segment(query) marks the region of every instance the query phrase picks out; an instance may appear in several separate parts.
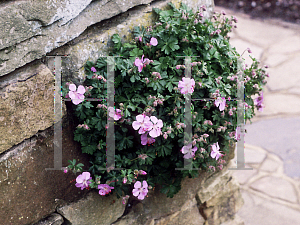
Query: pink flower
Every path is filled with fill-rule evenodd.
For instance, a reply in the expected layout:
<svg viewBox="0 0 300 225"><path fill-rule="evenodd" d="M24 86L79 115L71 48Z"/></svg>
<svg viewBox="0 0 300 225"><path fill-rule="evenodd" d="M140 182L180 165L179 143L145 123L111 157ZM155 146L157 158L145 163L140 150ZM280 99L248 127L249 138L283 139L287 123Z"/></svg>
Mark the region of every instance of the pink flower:
<svg viewBox="0 0 300 225"><path fill-rule="evenodd" d="M151 137L147 137L147 134L149 133L144 133L146 134L142 134L141 137L141 144L144 145L151 144L155 142L155 139Z"/></svg>
<svg viewBox="0 0 300 225"><path fill-rule="evenodd" d="M90 180L93 178L90 177L90 173L88 172L84 172L76 178L76 182L78 182L74 185L77 187L81 188L82 191L83 189L88 187L91 182Z"/></svg>
<svg viewBox="0 0 300 225"><path fill-rule="evenodd" d="M144 54L141 59L137 58L136 57L134 64L136 64L134 65L138 67L138 71L141 72L144 66L144 63L149 64L150 62L150 60L148 58L144 59L143 60L144 56Z"/></svg>
<svg viewBox="0 0 300 225"><path fill-rule="evenodd" d="M127 183L127 179L126 175L123 179L123 184L126 184Z"/></svg>
<svg viewBox="0 0 300 225"><path fill-rule="evenodd" d="M134 196L138 197L138 199L143 200L147 194L148 192L148 185L146 181L144 179L143 184L143 186L142 186L140 181L138 181L134 184L134 188L132 192Z"/></svg>
<svg viewBox="0 0 300 225"><path fill-rule="evenodd" d="M144 172L146 171L140 170L138 171L140 175L146 175L148 173Z"/></svg>
<svg viewBox="0 0 300 225"><path fill-rule="evenodd" d="M195 83L194 79L187 78L183 77L182 80L183 81L179 81L178 88L181 88L181 94L185 94L190 93L192 94L194 90Z"/></svg>
<svg viewBox="0 0 300 225"><path fill-rule="evenodd" d="M168 135L166 131L163 136L165 140L166 138L167 140Z"/></svg>
<svg viewBox="0 0 300 225"><path fill-rule="evenodd" d="M82 85L79 85L77 91L76 90L76 85L74 84L70 84L69 86L69 90L70 90L68 94L71 99L72 99L72 103L76 105L77 105L82 102L84 101L84 97L85 89Z"/></svg>
<svg viewBox="0 0 300 225"><path fill-rule="evenodd" d="M152 37L151 37L150 41L150 45L155 46L159 43L158 42L156 38Z"/></svg>
<svg viewBox="0 0 300 225"><path fill-rule="evenodd" d="M105 195L109 193L109 191L110 193L113 188L114 190L114 187L112 187L107 184L100 184L99 186L98 184L99 194L101 195Z"/></svg>
<svg viewBox="0 0 300 225"><path fill-rule="evenodd" d="M97 72L96 68L95 67L91 67L91 71L95 73L96 72Z"/></svg>
<svg viewBox="0 0 300 225"><path fill-rule="evenodd" d="M142 159L145 160L148 156L145 154L141 154L137 157Z"/></svg>
<svg viewBox="0 0 300 225"><path fill-rule="evenodd" d="M153 123L153 126L149 134L150 136L154 138L160 136L161 134L161 128L163 127L163 123L161 119L158 120L155 116L151 116L150 118Z"/></svg>
<svg viewBox="0 0 300 225"><path fill-rule="evenodd" d="M180 69L181 67L181 65L176 65L176 69Z"/></svg>
<svg viewBox="0 0 300 225"><path fill-rule="evenodd" d="M192 147L192 143L188 144L190 145L184 146L182 147L181 152L186 155L182 156L186 159L189 159L194 157L195 155L196 150L197 152L197 148L196 145L193 149Z"/></svg>
<svg viewBox="0 0 300 225"><path fill-rule="evenodd" d="M149 117L141 114L141 115L136 116L136 121L133 122L132 125L135 130L139 129L139 134L143 134L147 131L152 129L153 125L152 122L151 122Z"/></svg>
<svg viewBox="0 0 300 225"><path fill-rule="evenodd" d="M219 106L219 110L222 111L225 109L226 101L224 97L221 98L223 99L219 98L215 100L215 104L218 108Z"/></svg>
<svg viewBox="0 0 300 225"><path fill-rule="evenodd" d="M211 157L213 158L216 158L217 161L221 155L222 157L222 155L219 150L220 149L218 143L218 142L212 145Z"/></svg>
<svg viewBox="0 0 300 225"><path fill-rule="evenodd" d="M254 104L257 108L259 111L263 111L263 92L260 92L260 96L255 99L254 100Z"/></svg>
<svg viewBox="0 0 300 225"><path fill-rule="evenodd" d="M115 118L113 119L117 121L122 117L121 113L121 110L120 109L116 109L116 113L113 107L110 107L108 108L109 112L109 116L113 118Z"/></svg>

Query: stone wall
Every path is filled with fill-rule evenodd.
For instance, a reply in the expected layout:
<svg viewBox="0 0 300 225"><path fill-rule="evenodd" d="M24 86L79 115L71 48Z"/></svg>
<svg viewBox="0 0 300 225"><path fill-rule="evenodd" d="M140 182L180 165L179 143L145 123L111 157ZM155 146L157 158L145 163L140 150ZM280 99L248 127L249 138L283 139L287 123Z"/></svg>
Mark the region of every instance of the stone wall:
<svg viewBox="0 0 300 225"><path fill-rule="evenodd" d="M65 174L58 170L45 170L54 166L54 147L53 143L54 117L53 95L54 91L54 70L53 59L45 56L69 55L62 60L62 79L71 78L77 85L84 80L83 66L87 60L95 60L101 55L106 54L110 38L115 32L125 39L129 37L130 30L137 25L150 25L152 20L152 7L163 8L171 1L177 6L180 0L23 0L8 0L0 2L0 164L0 224L24 225L35 224L89 224L178 224L219 224L228 220L233 221L235 213L242 203L239 193L239 186L225 168L223 173L218 173L208 179L203 175L196 179L189 179L185 181L186 188L175 199L167 199L158 192L159 187L142 203L125 207L115 196L102 197L94 192L80 191L71 181L77 177L72 174ZM81 154L80 146L73 140L73 132L76 122L70 117L63 103L62 156L62 165L66 167L68 159L74 159L88 165L88 157ZM213 11L213 0L182 0L191 7L196 8L206 3L209 10L207 15ZM213 185L216 189L215 195L205 193L213 187L208 185Z"/></svg>

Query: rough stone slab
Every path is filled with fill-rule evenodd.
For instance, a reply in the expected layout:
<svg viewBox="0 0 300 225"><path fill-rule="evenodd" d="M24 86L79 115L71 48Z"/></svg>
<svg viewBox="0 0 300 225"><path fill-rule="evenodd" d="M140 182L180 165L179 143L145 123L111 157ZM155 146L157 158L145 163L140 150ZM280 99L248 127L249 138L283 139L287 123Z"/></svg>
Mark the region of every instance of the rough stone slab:
<svg viewBox="0 0 300 225"><path fill-rule="evenodd" d="M37 133L39 130L43 130L53 125L54 119L54 105L53 101L54 95L54 77L50 70L44 65L40 64L37 68L32 68L30 72L28 71L24 73L30 73L27 79L21 82L17 80L15 80L6 86L4 90L0 91L0 110L0 153L21 142L25 139L30 137Z"/></svg>
<svg viewBox="0 0 300 225"><path fill-rule="evenodd" d="M261 178L253 183L252 183L250 187L256 190L264 193L272 197L281 199L295 203L297 203L297 194L292 184L286 180L281 178L270 176L269 177L265 177Z"/></svg>
<svg viewBox="0 0 300 225"><path fill-rule="evenodd" d="M245 225L244 220L243 222L242 218L237 215L235 215L233 220L227 221L221 224L222 225Z"/></svg>
<svg viewBox="0 0 300 225"><path fill-rule="evenodd" d="M179 7L179 0L166 0L164 1L155 1L143 9L136 8L130 10L130 13L124 14L119 18L104 22L93 27L94 28L87 31L79 37L70 42L70 45L64 47L64 52L72 56L65 61L64 61L66 69L63 76L67 76L80 82L84 81L84 67L83 67L87 60L92 61L96 61L101 56L106 56L110 40L113 34L118 33L123 40L129 40L130 36L129 31L133 30L134 26L146 26L153 25L152 8L165 8L170 1L178 7ZM209 1L186 0L182 2L187 4L190 8L197 9L206 2L207 4L212 1ZM108 11L113 9L107 8L106 10ZM94 30L99 30L96 34ZM103 11L104 15L107 13ZM105 30L102 28L105 27Z"/></svg>
<svg viewBox="0 0 300 225"><path fill-rule="evenodd" d="M36 0L27 0L23 1L13 2L5 6L0 8L0 21L7 21L0 24L1 33L0 35L1 45L0 50L14 45L19 43L34 36L40 35L43 28L50 25L59 20L61 26L65 24L69 21L77 16L92 0L66 0L56 1L52 0L44 1L43 4L36 4Z"/></svg>
<svg viewBox="0 0 300 225"><path fill-rule="evenodd" d="M224 188L224 184L230 179L231 179L232 173L231 171L226 171L226 173L220 173L222 174L217 173L207 180L206 180L205 184L201 187L197 193L197 195L202 204L203 203L206 202L212 198L220 191Z"/></svg>
<svg viewBox="0 0 300 225"><path fill-rule="evenodd" d="M295 224L299 224L299 211L290 208L281 204L276 203L257 196L253 195L246 191L242 190L242 195L245 202L244 206L238 211L237 215L240 216L245 223L247 225L270 224L278 225Z"/></svg>
<svg viewBox="0 0 300 225"><path fill-rule="evenodd" d="M148 4L154 0L144 0L126 1L122 0L114 1L80 1L74 0L70 1L65 0L57 4L57 1L49 1L50 6L47 8L44 19L40 12L46 5L33 4L29 1L25 1L18 9L18 3L13 3L1 10L5 10L9 7L13 8L11 14L19 14L24 13L24 17L20 16L19 21L11 21L9 26L2 29L6 31L4 37L8 31L11 35L1 43L0 37L0 45L7 43L6 49L0 50L0 77L36 59L40 59L44 55L61 46L80 35L88 27L103 20L108 19L121 13L137 5ZM14 39L18 34L13 27L17 27L18 33L23 33L19 39ZM30 5L34 5L34 12L30 16ZM8 22L7 17L3 17L1 24ZM26 21L26 18L32 21ZM33 29L35 32L29 32ZM9 41L13 38L13 42ZM86 2L83 4L80 2ZM23 31L28 31L27 33Z"/></svg>
<svg viewBox="0 0 300 225"><path fill-rule="evenodd" d="M0 225L9 224L26 225L36 222L54 212L58 205L63 205L71 201L76 201L86 193L86 190L81 191L79 188L75 187L75 182L71 183L77 176L70 172L66 174L61 170L46 170L46 168L53 168L54 162L53 129L49 128L35 136L10 149L10 151L0 156L0 210L1 214L0 221ZM74 125L67 123L63 125L62 136L63 149L62 156L62 166L68 166L68 159L75 159L85 165L84 169L88 169L88 159L81 152L79 145L74 143L73 138Z"/></svg>
<svg viewBox="0 0 300 225"><path fill-rule="evenodd" d="M227 182L224 186L215 196L206 202L206 207L203 211L207 219L207 224L210 225L219 224L225 222L229 220L233 220L236 213L242 206L244 203L243 199L242 199L240 191L238 182L235 177L231 177L233 178Z"/></svg>
<svg viewBox="0 0 300 225"><path fill-rule="evenodd" d="M63 218L60 214L54 213L51 214L51 215L35 224L33 225L62 225L64 223L64 219Z"/></svg>
<svg viewBox="0 0 300 225"><path fill-rule="evenodd" d="M291 88L300 88L299 82L300 82L299 72L300 68L299 59L300 61L300 56L299 54L294 57L290 58L292 59L285 62L285 63L273 68L268 69L270 76L268 79L267 87L269 87L271 91L276 91L283 90ZM299 100L298 103L300 102Z"/></svg>
<svg viewBox="0 0 300 225"><path fill-rule="evenodd" d="M108 225L118 219L124 213L125 205L121 203L122 199L117 199L116 195L112 194L108 196L100 196L97 190L93 190L88 194L86 198L81 199L77 202L67 205L57 209L57 212L61 214L65 218L73 225L82 225L99 224Z"/></svg>
<svg viewBox="0 0 300 225"><path fill-rule="evenodd" d="M155 225L180 225L184 224L189 225L197 225L202 224L206 221L205 220L201 215L199 212L197 205L196 199L192 199L194 200L187 202L186 209L175 213L166 217L159 219L160 220L155 220Z"/></svg>

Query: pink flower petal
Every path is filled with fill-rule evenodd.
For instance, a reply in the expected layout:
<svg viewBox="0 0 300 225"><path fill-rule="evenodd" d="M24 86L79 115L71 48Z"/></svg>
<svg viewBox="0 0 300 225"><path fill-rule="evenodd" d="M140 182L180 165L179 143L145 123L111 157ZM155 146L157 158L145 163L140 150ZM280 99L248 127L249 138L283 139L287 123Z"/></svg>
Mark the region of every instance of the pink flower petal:
<svg viewBox="0 0 300 225"><path fill-rule="evenodd" d="M142 182L138 181L134 184L134 188L135 188L138 189L136 188L141 188L141 183Z"/></svg>
<svg viewBox="0 0 300 225"><path fill-rule="evenodd" d="M77 92L77 93L82 94L84 94L86 90L85 90L84 86L80 85L79 86Z"/></svg>
<svg viewBox="0 0 300 225"><path fill-rule="evenodd" d="M76 91L76 85L74 84L70 84L69 86L69 90L74 91Z"/></svg>
<svg viewBox="0 0 300 225"><path fill-rule="evenodd" d="M148 186L147 182L144 180L143 183L143 188L147 188Z"/></svg>
<svg viewBox="0 0 300 225"><path fill-rule="evenodd" d="M139 194L139 193L138 189L133 189L132 193L133 193L134 196L138 196Z"/></svg>
<svg viewBox="0 0 300 225"><path fill-rule="evenodd" d="M140 122L136 121L135 120L132 124L133 128L136 130L138 130L140 128L141 124Z"/></svg>
<svg viewBox="0 0 300 225"><path fill-rule="evenodd" d="M69 91L69 96L71 99L75 99L76 97L73 91Z"/></svg>

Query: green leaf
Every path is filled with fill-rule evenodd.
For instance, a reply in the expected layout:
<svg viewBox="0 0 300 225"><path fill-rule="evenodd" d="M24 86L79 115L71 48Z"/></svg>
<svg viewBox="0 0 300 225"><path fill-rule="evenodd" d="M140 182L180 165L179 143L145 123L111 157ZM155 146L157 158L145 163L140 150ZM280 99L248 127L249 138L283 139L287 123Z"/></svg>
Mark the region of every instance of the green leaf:
<svg viewBox="0 0 300 225"><path fill-rule="evenodd" d="M130 77L130 80L133 84L135 81L135 76L134 75Z"/></svg>
<svg viewBox="0 0 300 225"><path fill-rule="evenodd" d="M139 48L135 48L131 51L130 52L130 56L134 57L138 57L142 56L143 52L144 51L139 49Z"/></svg>
<svg viewBox="0 0 300 225"><path fill-rule="evenodd" d="M173 88L173 86L171 82L168 82L166 86L166 88L170 91L168 92L172 92Z"/></svg>

